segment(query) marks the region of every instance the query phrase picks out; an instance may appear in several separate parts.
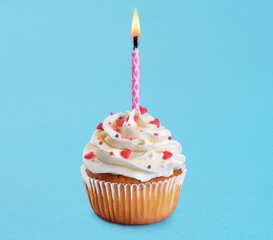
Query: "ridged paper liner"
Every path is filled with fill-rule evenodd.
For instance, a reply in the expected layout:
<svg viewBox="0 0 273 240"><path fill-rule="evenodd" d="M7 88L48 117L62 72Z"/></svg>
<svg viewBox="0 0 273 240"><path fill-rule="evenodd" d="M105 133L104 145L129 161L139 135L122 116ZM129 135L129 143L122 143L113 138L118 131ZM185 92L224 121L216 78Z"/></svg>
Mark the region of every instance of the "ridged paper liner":
<svg viewBox="0 0 273 240"><path fill-rule="evenodd" d="M186 169L183 169L183 174L159 182L136 184L132 184L114 183L102 181L89 177L86 172L84 165L81 168L82 177L87 193L91 207L98 216L106 220L114 223L135 225L133 224L148 224L162 221L171 215L175 209L178 201L181 188L186 173Z"/></svg>

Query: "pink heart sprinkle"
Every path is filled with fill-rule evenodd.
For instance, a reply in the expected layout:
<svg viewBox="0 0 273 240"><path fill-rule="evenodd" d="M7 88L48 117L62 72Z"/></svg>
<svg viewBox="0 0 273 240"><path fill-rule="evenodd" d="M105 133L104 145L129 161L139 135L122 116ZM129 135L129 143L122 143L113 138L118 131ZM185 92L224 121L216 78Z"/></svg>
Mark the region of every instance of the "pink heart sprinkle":
<svg viewBox="0 0 273 240"><path fill-rule="evenodd" d="M126 159L128 159L129 158L131 154L131 150L127 149L129 150L123 151L121 151L121 155Z"/></svg>

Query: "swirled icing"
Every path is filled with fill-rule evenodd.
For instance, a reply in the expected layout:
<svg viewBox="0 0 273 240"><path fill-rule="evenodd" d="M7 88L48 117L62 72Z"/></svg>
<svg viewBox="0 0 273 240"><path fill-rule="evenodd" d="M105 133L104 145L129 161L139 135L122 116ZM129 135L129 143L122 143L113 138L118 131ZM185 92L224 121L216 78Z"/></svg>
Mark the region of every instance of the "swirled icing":
<svg viewBox="0 0 273 240"><path fill-rule="evenodd" d="M142 114L138 109L124 113L119 113L108 116L103 123L103 129L96 129L90 141L86 146L83 153L83 160L85 167L90 171L94 173L108 173L126 176L137 179L144 182L156 177L167 177L173 174L173 169L185 168L185 157L182 153L182 148L179 142L172 139L170 131L162 126L158 126L149 122L156 120L152 116L147 113ZM123 156L121 151L131 150L131 156L127 159ZM87 153L94 152L93 159L88 159L84 157ZM124 119L122 126L118 128L116 121L119 119ZM172 156L167 159L162 158L167 150Z"/></svg>

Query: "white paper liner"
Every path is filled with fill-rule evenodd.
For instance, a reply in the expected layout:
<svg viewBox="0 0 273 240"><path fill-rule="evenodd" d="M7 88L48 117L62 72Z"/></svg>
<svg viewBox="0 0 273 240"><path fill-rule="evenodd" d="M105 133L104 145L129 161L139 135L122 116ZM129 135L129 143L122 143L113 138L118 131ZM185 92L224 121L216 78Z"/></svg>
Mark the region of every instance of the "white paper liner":
<svg viewBox="0 0 273 240"><path fill-rule="evenodd" d="M161 221L171 215L177 204L182 184L186 173L186 169L183 169L183 174L158 182L138 184L128 184L107 182L92 178L87 175L85 166L82 164L81 171L83 180L88 196L91 207L97 215L108 221L123 224L147 224Z"/></svg>

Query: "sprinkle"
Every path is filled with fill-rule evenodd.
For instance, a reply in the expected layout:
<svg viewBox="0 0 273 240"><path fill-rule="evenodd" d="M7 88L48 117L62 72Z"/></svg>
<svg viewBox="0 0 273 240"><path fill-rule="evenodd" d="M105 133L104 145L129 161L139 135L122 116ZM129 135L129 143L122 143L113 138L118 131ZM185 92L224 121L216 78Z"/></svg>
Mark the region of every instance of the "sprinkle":
<svg viewBox="0 0 273 240"><path fill-rule="evenodd" d="M116 134L115 137L118 138L119 136L119 134Z"/></svg>
<svg viewBox="0 0 273 240"><path fill-rule="evenodd" d="M124 136L121 136L122 139L124 139Z"/></svg>
<svg viewBox="0 0 273 240"><path fill-rule="evenodd" d="M114 129L116 132L120 132L120 130L121 129L118 128Z"/></svg>
<svg viewBox="0 0 273 240"><path fill-rule="evenodd" d="M132 142L133 138L133 137L131 137L130 139Z"/></svg>
<svg viewBox="0 0 273 240"><path fill-rule="evenodd" d="M154 120L149 122L149 123L154 124L157 126L158 129L160 127L160 123L159 119L154 119Z"/></svg>
<svg viewBox="0 0 273 240"><path fill-rule="evenodd" d="M109 125L111 125L111 122L108 122Z"/></svg>
<svg viewBox="0 0 273 240"><path fill-rule="evenodd" d="M102 130L104 130L103 125L103 123L99 123L97 127L97 129Z"/></svg>
<svg viewBox="0 0 273 240"><path fill-rule="evenodd" d="M151 169L151 165L148 165L148 169Z"/></svg>
<svg viewBox="0 0 273 240"><path fill-rule="evenodd" d="M129 150L123 151L122 150L120 154L126 159L128 159L129 158L131 154L131 150L127 149Z"/></svg>
<svg viewBox="0 0 273 240"><path fill-rule="evenodd" d="M154 133L155 136L159 136L159 133Z"/></svg>
<svg viewBox="0 0 273 240"><path fill-rule="evenodd" d="M142 108L140 105L140 110L141 114L143 114L147 112L147 108Z"/></svg>
<svg viewBox="0 0 273 240"><path fill-rule="evenodd" d="M170 140L172 140L172 137L170 136L167 138Z"/></svg>
<svg viewBox="0 0 273 240"><path fill-rule="evenodd" d="M140 132L143 132L143 130L140 130Z"/></svg>
<svg viewBox="0 0 273 240"><path fill-rule="evenodd" d="M110 155L114 155L114 153L112 152L110 152Z"/></svg>
<svg viewBox="0 0 273 240"><path fill-rule="evenodd" d="M138 120L138 116L136 115L134 115L134 121L137 122Z"/></svg>
<svg viewBox="0 0 273 240"><path fill-rule="evenodd" d="M114 115L114 113L112 112L109 114Z"/></svg>
<svg viewBox="0 0 273 240"><path fill-rule="evenodd" d="M122 127L123 124L125 120L123 119L118 119L117 118L116 123L118 127Z"/></svg>
<svg viewBox="0 0 273 240"><path fill-rule="evenodd" d="M173 154L172 153L168 151L165 151L163 152L164 156L163 154L163 159L166 160L173 156Z"/></svg>
<svg viewBox="0 0 273 240"><path fill-rule="evenodd" d="M98 140L100 140L100 137L98 137Z"/></svg>
<svg viewBox="0 0 273 240"><path fill-rule="evenodd" d="M101 145L104 143L101 141L98 143Z"/></svg>
<svg viewBox="0 0 273 240"><path fill-rule="evenodd" d="M120 117L119 117L120 120L124 118Z"/></svg>
<svg viewBox="0 0 273 240"><path fill-rule="evenodd" d="M130 122L128 125L129 126L131 126Z"/></svg>
<svg viewBox="0 0 273 240"><path fill-rule="evenodd" d="M96 160L93 158L90 160L93 162Z"/></svg>
<svg viewBox="0 0 273 240"><path fill-rule="evenodd" d="M94 157L94 153L92 152L90 152L84 155L85 160L86 159L89 159Z"/></svg>

